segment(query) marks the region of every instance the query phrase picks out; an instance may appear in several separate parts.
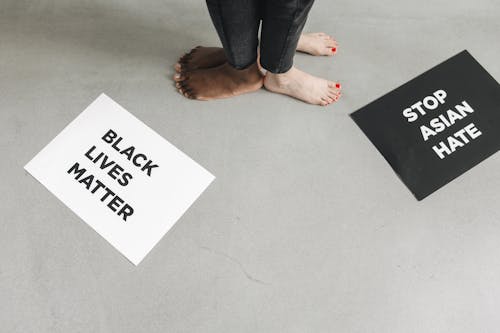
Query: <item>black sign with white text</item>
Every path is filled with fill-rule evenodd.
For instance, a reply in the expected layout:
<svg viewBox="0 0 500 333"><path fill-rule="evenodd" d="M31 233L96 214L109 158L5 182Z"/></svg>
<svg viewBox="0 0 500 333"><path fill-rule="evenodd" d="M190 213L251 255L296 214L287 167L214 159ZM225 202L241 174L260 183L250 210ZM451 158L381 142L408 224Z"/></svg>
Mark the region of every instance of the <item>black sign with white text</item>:
<svg viewBox="0 0 500 333"><path fill-rule="evenodd" d="M499 150L500 146L500 85L466 50L458 54L357 111L351 114L352 118L380 152L419 201L462 174Z"/></svg>

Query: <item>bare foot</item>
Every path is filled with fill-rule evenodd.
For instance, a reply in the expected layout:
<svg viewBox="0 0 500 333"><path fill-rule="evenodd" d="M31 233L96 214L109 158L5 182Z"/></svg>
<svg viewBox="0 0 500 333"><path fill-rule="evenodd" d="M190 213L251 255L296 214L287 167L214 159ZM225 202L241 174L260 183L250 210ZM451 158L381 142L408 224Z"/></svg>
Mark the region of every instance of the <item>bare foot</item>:
<svg viewBox="0 0 500 333"><path fill-rule="evenodd" d="M174 67L177 72L185 72L200 69L210 68L219 66L226 62L226 57L223 49L219 47L209 47L197 46L189 52L181 57Z"/></svg>
<svg viewBox="0 0 500 333"><path fill-rule="evenodd" d="M238 70L226 63L216 67L185 72L175 74L174 79L176 82L176 86L181 94L190 99L205 100L210 100L230 97L258 90L263 86L263 77L258 68L257 63L243 70Z"/></svg>
<svg viewBox="0 0 500 333"><path fill-rule="evenodd" d="M311 104L321 105L325 106L335 102L340 98L341 94L340 90L341 88L340 84L335 82L316 77L292 67L288 72L281 74L275 74L268 72L264 79L264 84L265 88L271 91L291 96Z"/></svg>
<svg viewBox="0 0 500 333"><path fill-rule="evenodd" d="M306 33L301 35L298 42L297 51L306 53L317 56L321 55L326 56L330 56L334 55L337 51L338 47L338 43L330 36L324 33L320 32L321 33Z"/></svg>

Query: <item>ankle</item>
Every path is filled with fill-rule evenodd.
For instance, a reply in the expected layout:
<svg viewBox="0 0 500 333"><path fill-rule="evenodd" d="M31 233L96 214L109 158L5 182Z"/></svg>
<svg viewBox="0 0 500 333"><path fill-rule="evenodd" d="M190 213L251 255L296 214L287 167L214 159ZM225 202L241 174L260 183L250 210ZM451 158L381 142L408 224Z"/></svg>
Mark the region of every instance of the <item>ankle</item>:
<svg viewBox="0 0 500 333"><path fill-rule="evenodd" d="M306 50L310 45L308 44L310 44L309 40L306 36L302 35L301 35L298 42L297 46L297 50L302 51L302 50Z"/></svg>
<svg viewBox="0 0 500 333"><path fill-rule="evenodd" d="M242 77L248 80L253 82L256 81L262 81L263 77L263 76L256 62L249 67L244 70L243 71L244 75Z"/></svg>
<svg viewBox="0 0 500 333"><path fill-rule="evenodd" d="M275 73L267 72L266 77L273 81L274 83L280 87L286 87L292 82L292 78L291 77L295 69L293 66L291 69L284 73Z"/></svg>

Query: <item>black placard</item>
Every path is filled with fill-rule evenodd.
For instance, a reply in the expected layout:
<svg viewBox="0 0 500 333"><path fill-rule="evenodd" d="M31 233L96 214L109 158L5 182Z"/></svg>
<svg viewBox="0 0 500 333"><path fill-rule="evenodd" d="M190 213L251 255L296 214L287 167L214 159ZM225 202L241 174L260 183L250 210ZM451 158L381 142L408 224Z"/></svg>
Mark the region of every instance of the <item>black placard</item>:
<svg viewBox="0 0 500 333"><path fill-rule="evenodd" d="M500 146L500 85L467 51L463 51L357 111L351 114L352 118L371 141L419 201L462 174L499 150Z"/></svg>

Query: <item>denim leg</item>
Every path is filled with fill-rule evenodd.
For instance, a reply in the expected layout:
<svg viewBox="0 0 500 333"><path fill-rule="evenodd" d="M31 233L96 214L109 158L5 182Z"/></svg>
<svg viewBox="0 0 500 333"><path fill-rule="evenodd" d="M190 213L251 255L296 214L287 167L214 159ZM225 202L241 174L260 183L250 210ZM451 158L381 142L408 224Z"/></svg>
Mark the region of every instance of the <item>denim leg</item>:
<svg viewBox="0 0 500 333"><path fill-rule="evenodd" d="M313 4L314 0L269 0L264 2L263 7L262 30L261 34L260 55L260 60L262 67L273 73L283 73L288 71L292 66L297 44L309 12Z"/></svg>
<svg viewBox="0 0 500 333"><path fill-rule="evenodd" d="M259 0L206 0L208 9L213 23L217 31L225 52L229 63L234 67L238 69L243 69L255 63L257 59L258 33L261 18Z"/></svg>

